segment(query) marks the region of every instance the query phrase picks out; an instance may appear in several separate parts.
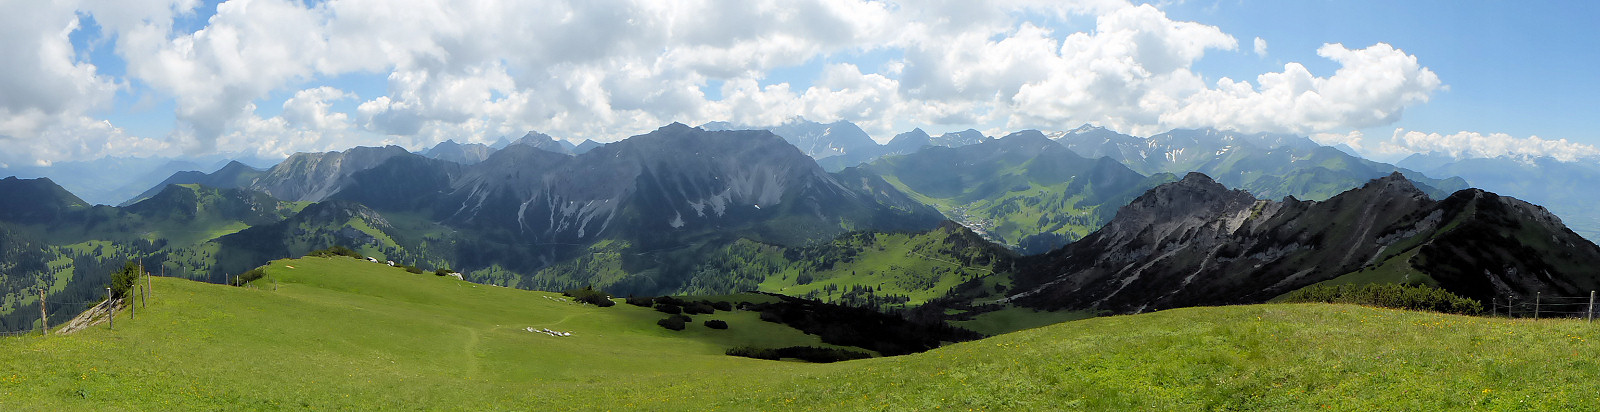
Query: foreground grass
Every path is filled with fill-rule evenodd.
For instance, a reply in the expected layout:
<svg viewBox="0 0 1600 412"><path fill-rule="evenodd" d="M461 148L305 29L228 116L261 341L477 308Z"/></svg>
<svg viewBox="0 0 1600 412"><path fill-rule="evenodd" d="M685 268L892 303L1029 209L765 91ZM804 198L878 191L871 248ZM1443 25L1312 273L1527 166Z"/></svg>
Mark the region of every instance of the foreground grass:
<svg viewBox="0 0 1600 412"><path fill-rule="evenodd" d="M1596 410L1600 391L1600 326L1569 320L1505 320L1323 304L1265 305L1188 309L1082 320L953 345L923 354L820 365L723 357L726 346L796 344L816 338L754 319L753 313L701 315L689 330L674 333L653 325L659 313L622 304L607 309L571 304L541 293L462 283L444 278L405 274L348 259L302 259L273 263L268 281L255 290L157 278L155 298L136 320L119 317L115 332L101 327L70 336L0 339L0 410L163 409L482 409L760 410L1093 409L1416 410L1449 409L1520 410ZM572 338L555 338L522 330L527 326L575 332ZM697 324L712 317L727 319L733 328L717 332Z"/></svg>

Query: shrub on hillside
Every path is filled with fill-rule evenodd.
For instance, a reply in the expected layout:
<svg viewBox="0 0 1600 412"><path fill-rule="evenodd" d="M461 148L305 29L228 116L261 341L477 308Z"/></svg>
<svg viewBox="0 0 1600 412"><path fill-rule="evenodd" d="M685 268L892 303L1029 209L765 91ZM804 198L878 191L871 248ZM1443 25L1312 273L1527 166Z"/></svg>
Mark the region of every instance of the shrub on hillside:
<svg viewBox="0 0 1600 412"><path fill-rule="evenodd" d="M658 320L657 324L664 328L676 331L680 331L686 329L686 322L681 317L675 316L670 317Z"/></svg>
<svg viewBox="0 0 1600 412"><path fill-rule="evenodd" d="M453 272L452 270L443 268L442 268L434 270L434 275L437 276L444 276L448 275Z"/></svg>
<svg viewBox="0 0 1600 412"><path fill-rule="evenodd" d="M1473 315L1481 313L1484 307L1479 301L1457 295L1442 289L1423 285L1411 285L1388 283L1383 284L1347 285L1330 286L1324 285L1315 285L1300 289L1285 295L1282 301L1290 303L1304 302L1343 303L1364 305L1402 309Z"/></svg>
<svg viewBox="0 0 1600 412"><path fill-rule="evenodd" d="M122 268L116 271L111 274L111 286L114 296L121 297L127 295L130 290L141 274L139 264L133 261L127 261Z"/></svg>
<svg viewBox="0 0 1600 412"><path fill-rule="evenodd" d="M305 256L320 257L325 257L344 256L359 259L364 259L364 256L357 252L345 246L336 245L329 248L310 252Z"/></svg>
<svg viewBox="0 0 1600 412"><path fill-rule="evenodd" d="M705 326L712 329L728 329L728 325L725 321L719 320L708 320L704 322Z"/></svg>
<svg viewBox="0 0 1600 412"><path fill-rule="evenodd" d="M850 360L871 358L870 354L864 352L833 348L825 348L805 346L792 346L783 348L772 349L749 347L739 347L728 349L725 353L731 356L738 356L770 360L777 360L783 358L793 358L815 363L829 363Z"/></svg>
<svg viewBox="0 0 1600 412"><path fill-rule="evenodd" d="M665 303L657 303L654 308L658 311L669 314L679 314L683 312L682 307L673 304Z"/></svg>
<svg viewBox="0 0 1600 412"><path fill-rule="evenodd" d="M631 296L626 299L626 303L636 306L643 307L652 307L654 304L654 299L650 297L631 297Z"/></svg>
<svg viewBox="0 0 1600 412"><path fill-rule="evenodd" d="M563 295L571 297L580 302L591 304L601 307L608 307L612 306L616 303L611 300L611 295L602 291L596 290L589 286L579 289L573 289L563 292Z"/></svg>
<svg viewBox="0 0 1600 412"><path fill-rule="evenodd" d="M710 305L703 302L698 302L694 303L690 303L682 307L682 312L686 314L711 314L715 312L715 309Z"/></svg>
<svg viewBox="0 0 1600 412"><path fill-rule="evenodd" d="M229 285L237 286L241 286L260 279L264 277L265 273L263 269L258 267L250 270L233 278Z"/></svg>
<svg viewBox="0 0 1600 412"><path fill-rule="evenodd" d="M667 304L679 306L684 306L689 303L681 299L670 296L662 296L654 298L654 301L659 304Z"/></svg>
<svg viewBox="0 0 1600 412"><path fill-rule="evenodd" d="M777 360L781 358L775 349L750 347L739 347L731 348L725 351L726 355L771 360Z"/></svg>
<svg viewBox="0 0 1600 412"><path fill-rule="evenodd" d="M424 270L418 267L409 265L404 265L403 268L408 272L414 274L420 274L424 273Z"/></svg>
<svg viewBox="0 0 1600 412"><path fill-rule="evenodd" d="M726 301L720 301L718 302L711 303L711 305L715 310L726 311L733 311L733 305Z"/></svg>

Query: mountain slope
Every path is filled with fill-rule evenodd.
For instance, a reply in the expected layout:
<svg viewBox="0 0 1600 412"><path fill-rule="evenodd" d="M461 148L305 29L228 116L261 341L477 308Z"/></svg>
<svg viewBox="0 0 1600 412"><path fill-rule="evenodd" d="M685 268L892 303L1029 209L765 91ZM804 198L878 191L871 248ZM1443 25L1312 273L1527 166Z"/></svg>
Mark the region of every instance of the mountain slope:
<svg viewBox="0 0 1600 412"><path fill-rule="evenodd" d="M209 174L196 171L184 171L176 172L160 183L118 206L128 206L153 197L164 190L170 185L183 185L188 184L216 188L250 188L257 179L266 173L237 161L231 161L221 168Z"/></svg>
<svg viewBox="0 0 1600 412"><path fill-rule="evenodd" d="M1092 159L1084 158L1046 138L1038 131L1026 131L978 144L954 148L933 146L909 155L887 157L863 167L864 171L878 174L897 188L919 200L936 206L949 218L973 228L992 240L1028 253L1040 253L1076 240L1096 229L1111 217L1114 210L1150 188L1170 178L1162 176L1149 179L1108 158Z"/></svg>
<svg viewBox="0 0 1600 412"><path fill-rule="evenodd" d="M1176 307L1261 302L1302 287L1362 271L1408 264L1387 281L1430 283L1461 295L1485 301L1496 296L1526 296L1536 292L1574 297L1600 286L1600 277L1580 269L1600 256L1600 248L1566 229L1559 220L1536 206L1476 190L1462 190L1441 201L1432 200L1397 173L1321 202L1256 200L1244 191L1230 190L1201 174L1191 173L1181 181L1157 187L1119 211L1115 220L1081 241L1023 263L1017 280L1020 286L1010 300L1027 306L1097 310L1125 313Z"/></svg>
<svg viewBox="0 0 1600 412"><path fill-rule="evenodd" d="M674 124L648 134L601 146L575 157L515 144L496 152L483 162L455 170L441 164L392 159L412 165L388 164L358 173L336 198L363 202L390 216L420 215L460 232L452 237L450 250L434 250L429 256L454 256L453 262L481 281L535 288L558 288L574 279L558 273L535 273L558 262L594 256L595 249L621 248L624 254L646 256L644 262L606 273L629 279L623 292L662 293L678 290L687 279L694 257L740 238L781 245L796 245L829 239L845 231L858 229L909 230L930 228L940 220L936 212L865 176L832 176L781 138L766 131L710 131ZM609 278L596 285L615 284L620 278Z"/></svg>
<svg viewBox="0 0 1600 412"><path fill-rule="evenodd" d="M255 180L249 188L267 193L280 199L291 201L320 201L339 191L356 172L374 167L395 156L416 156L397 146L379 147L357 147L341 152L309 153L297 153L270 169L262 176Z"/></svg>
<svg viewBox="0 0 1600 412"><path fill-rule="evenodd" d="M29 179L20 179L13 176L0 180L0 221L29 224L56 221L71 213L89 209L90 205L47 178Z"/></svg>

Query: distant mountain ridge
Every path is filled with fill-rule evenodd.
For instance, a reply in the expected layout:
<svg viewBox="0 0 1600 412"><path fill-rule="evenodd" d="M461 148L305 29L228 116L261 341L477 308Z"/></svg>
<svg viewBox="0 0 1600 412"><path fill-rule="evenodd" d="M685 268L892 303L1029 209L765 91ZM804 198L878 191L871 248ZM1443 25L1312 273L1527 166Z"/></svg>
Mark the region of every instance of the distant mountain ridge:
<svg viewBox="0 0 1600 412"><path fill-rule="evenodd" d="M743 130L768 130L800 149L804 154L818 160L840 155L871 156L878 152L878 144L869 137L867 133L851 122L842 120L826 124L810 121L797 117L779 125L768 127L754 127L737 125L727 122L711 122L700 126L703 130L712 131Z"/></svg>
<svg viewBox="0 0 1600 412"><path fill-rule="evenodd" d="M1070 131L1051 133L1049 137L1083 155L1091 157L1108 156L1141 173L1171 173L1177 175L1192 172L1203 173L1230 187L1241 188L1262 198L1277 199L1288 196L1306 200L1321 200L1397 171L1412 179L1423 191L1438 199L1467 186L1466 181L1456 178L1439 179L1419 172L1354 156L1337 149L1320 145L1305 137L1283 134L1258 133L1250 134L1212 129L1177 129L1145 138L1133 137L1098 127L1086 125Z"/></svg>
<svg viewBox="0 0 1600 412"><path fill-rule="evenodd" d="M1558 215L1575 231L1591 240L1600 240L1600 196L1600 192L1585 189L1600 181L1600 159L1591 158L1562 161L1549 157L1517 157L1505 156L1490 158L1459 158L1445 154L1415 154L1397 163L1433 175L1458 175L1475 187L1527 200L1547 208Z"/></svg>
<svg viewBox="0 0 1600 412"><path fill-rule="evenodd" d="M446 140L419 154L431 158L460 163L466 165L475 164L484 160L495 150L487 145L479 143L460 144L452 140Z"/></svg>

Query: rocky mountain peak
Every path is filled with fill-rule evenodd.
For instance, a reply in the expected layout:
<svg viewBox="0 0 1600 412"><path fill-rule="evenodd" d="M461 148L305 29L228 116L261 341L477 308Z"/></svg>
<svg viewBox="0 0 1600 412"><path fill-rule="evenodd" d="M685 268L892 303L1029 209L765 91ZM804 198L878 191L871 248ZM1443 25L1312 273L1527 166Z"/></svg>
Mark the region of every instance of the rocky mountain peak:
<svg viewBox="0 0 1600 412"><path fill-rule="evenodd" d="M552 137L548 135L534 131L530 131L525 135L512 144L514 145L526 145L555 153L572 154L572 151ZM674 124L681 126L681 124L675 123Z"/></svg>

